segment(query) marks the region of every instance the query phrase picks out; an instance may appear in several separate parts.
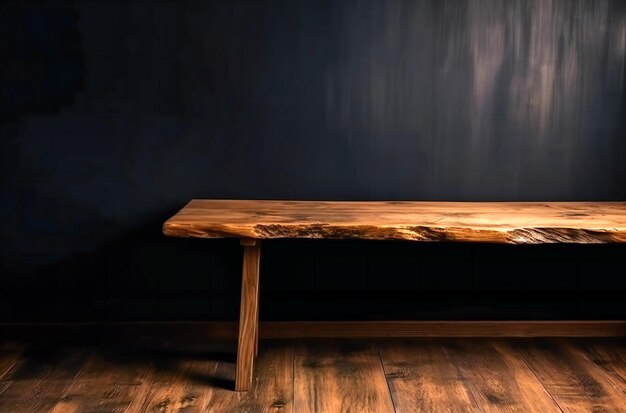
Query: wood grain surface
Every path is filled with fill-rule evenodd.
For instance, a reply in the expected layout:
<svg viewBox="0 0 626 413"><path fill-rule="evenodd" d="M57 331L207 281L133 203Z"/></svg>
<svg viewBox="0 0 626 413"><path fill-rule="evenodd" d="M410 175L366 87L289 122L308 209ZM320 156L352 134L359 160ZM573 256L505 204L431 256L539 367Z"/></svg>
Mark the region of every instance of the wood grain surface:
<svg viewBox="0 0 626 413"><path fill-rule="evenodd" d="M252 384L254 359L257 347L258 333L258 318L260 247L260 242L256 242L254 245L244 244L243 261L243 269L240 311L239 336L238 347L237 370L235 391L247 391Z"/></svg>
<svg viewBox="0 0 626 413"><path fill-rule="evenodd" d="M11 350L1 350L6 338L0 334L0 351L11 366L0 378L0 412L93 413L117 412L131 413L176 412L180 413L281 412L289 413L322 412L501 412L582 412L625 412L626 396L623 385L626 374L626 342L623 338L547 339L369 339L267 340L262 342L251 388L247 393L234 392L236 341L171 336L161 337L131 331L101 340L99 336L54 334L18 342Z"/></svg>
<svg viewBox="0 0 626 413"><path fill-rule="evenodd" d="M388 388L377 347L369 343L338 341L326 341L321 345L317 343L303 343L294 349L294 412L304 413L323 412L349 413L354 412L367 413L394 412L393 403Z"/></svg>
<svg viewBox="0 0 626 413"><path fill-rule="evenodd" d="M586 357L590 360L604 372L615 386L621 390L622 394L626 395L626 347L623 339L612 342L602 341L595 340L595 342L591 340L579 342L574 349L579 356ZM613 345L606 345L608 343Z"/></svg>
<svg viewBox="0 0 626 413"><path fill-rule="evenodd" d="M467 381L462 377L452 353L441 340L387 340L380 342L378 347L388 385L394 404L396 413L427 412L470 413L481 412L472 396Z"/></svg>
<svg viewBox="0 0 626 413"><path fill-rule="evenodd" d="M597 243L626 242L626 202L419 202L399 201L377 202L231 200L193 200L163 225L163 232L167 236L209 238L235 237L264 239L285 238L370 239L375 240L391 239L421 241L482 242L522 244L561 243Z"/></svg>
<svg viewBox="0 0 626 413"><path fill-rule="evenodd" d="M482 412L487 413L512 412L525 412L536 411L544 413L552 412L557 413L562 411L521 357L504 341L458 340L450 346L461 375L465 377L474 399Z"/></svg>
<svg viewBox="0 0 626 413"><path fill-rule="evenodd" d="M60 400L55 406L51 413L97 412L120 413L127 411L133 400L137 400L141 385L147 374L148 369L147 364L131 363L127 366L123 363L115 369L111 369L111 361L100 355L93 354L89 357L71 384L64 392ZM148 362L147 358L143 362Z"/></svg>
<svg viewBox="0 0 626 413"><path fill-rule="evenodd" d="M528 365L546 389L564 412L624 412L626 408L625 394L615 384L603 369L590 360L583 352L577 351L569 342L560 340L536 340L523 342L517 347ZM624 365L617 364L617 368L623 373Z"/></svg>
<svg viewBox="0 0 626 413"><path fill-rule="evenodd" d="M4 383L0 383L0 412L23 413L47 413L53 410L72 383L86 361L87 355L84 349L67 349L62 352L52 352L42 346L31 349L27 357L22 357L2 379ZM63 412L62 405L58 411Z"/></svg>
<svg viewBox="0 0 626 413"><path fill-rule="evenodd" d="M293 413L293 381L294 377L293 354L293 344L282 342L272 342L262 348L259 357L255 361L255 378L248 392L233 392L228 383L231 377L235 377L235 365L231 363L219 362L215 373L213 382L219 383L223 386L212 386L212 394L208 403L202 412L219 413L245 412L280 413Z"/></svg>

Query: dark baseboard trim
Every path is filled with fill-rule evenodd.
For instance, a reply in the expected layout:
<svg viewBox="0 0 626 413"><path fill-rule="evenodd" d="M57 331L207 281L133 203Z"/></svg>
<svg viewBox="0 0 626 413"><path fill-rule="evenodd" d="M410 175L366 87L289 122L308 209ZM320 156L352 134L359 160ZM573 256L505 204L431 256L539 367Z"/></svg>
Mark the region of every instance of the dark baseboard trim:
<svg viewBox="0 0 626 413"><path fill-rule="evenodd" d="M328 337L491 337L599 337L626 336L626 321L363 321L361 322L271 322L261 326L261 337Z"/></svg>
<svg viewBox="0 0 626 413"><path fill-rule="evenodd" d="M260 338L264 339L295 338L374 338L397 337L621 337L626 336L626 320L608 321L597 320L591 321L570 321L279 321L261 322ZM0 323L0 336L9 337L31 337L52 334L57 336L70 335L106 336L111 337L115 335L197 339L206 338L236 338L238 333L238 323L227 321L209 321L205 322L121 322L99 323Z"/></svg>

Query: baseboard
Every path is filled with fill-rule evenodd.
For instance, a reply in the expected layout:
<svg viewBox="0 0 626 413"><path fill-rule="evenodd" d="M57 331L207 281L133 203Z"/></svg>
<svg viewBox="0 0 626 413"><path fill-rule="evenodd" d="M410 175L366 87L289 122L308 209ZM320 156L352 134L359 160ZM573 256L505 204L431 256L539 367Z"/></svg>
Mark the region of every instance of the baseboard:
<svg viewBox="0 0 626 413"><path fill-rule="evenodd" d="M626 336L626 321L379 321L339 322L331 321L329 322L270 322L261 326L261 337L283 337L287 338L296 337L415 337L599 337Z"/></svg>
<svg viewBox="0 0 626 413"><path fill-rule="evenodd" d="M265 339L292 338L374 338L399 337L619 337L626 336L626 321L582 321L571 321L276 321L260 322L260 338ZM238 322L130 322L108 323L10 323L0 324L0 336L10 337L27 336L41 336L52 334L107 335L162 336L168 338L236 338L238 333Z"/></svg>

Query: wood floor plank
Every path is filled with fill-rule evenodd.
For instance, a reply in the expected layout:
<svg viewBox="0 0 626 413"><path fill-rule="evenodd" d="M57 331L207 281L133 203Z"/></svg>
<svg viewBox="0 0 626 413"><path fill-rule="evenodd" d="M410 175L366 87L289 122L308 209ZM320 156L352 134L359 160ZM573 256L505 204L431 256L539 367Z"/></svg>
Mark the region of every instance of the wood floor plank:
<svg viewBox="0 0 626 413"><path fill-rule="evenodd" d="M445 342L441 340L418 339L412 340L387 340L379 342L378 346L388 384L395 408L396 413L415 412L480 412L465 382L459 372L455 361L446 348Z"/></svg>
<svg viewBox="0 0 626 413"><path fill-rule="evenodd" d="M550 340L526 340L516 343L515 347L522 354L528 365L534 372L547 390L565 412L624 412L626 408L626 395L617 388L608 378L601 369L588 359L572 349L571 344L554 339Z"/></svg>
<svg viewBox="0 0 626 413"><path fill-rule="evenodd" d="M482 412L553 412L557 413L561 411L557 404L525 363L522 357L517 353L503 340L474 340L468 339L455 341L450 345L462 375L467 381L476 402Z"/></svg>
<svg viewBox="0 0 626 413"><path fill-rule="evenodd" d="M377 349L374 344L355 341L324 341L320 342L309 342L294 351L294 411L299 413L316 412L366 412L380 413L393 412L394 409Z"/></svg>
<svg viewBox="0 0 626 413"><path fill-rule="evenodd" d="M138 391L149 366L148 361L131 359L119 360L110 360L101 354L94 354L87 361L73 382L65 391L60 400L54 408L51 413L62 413L77 412L88 413L103 412L114 413L125 412L136 395Z"/></svg>
<svg viewBox="0 0 626 413"><path fill-rule="evenodd" d="M572 347L577 350L580 351L605 373L614 384L626 395L626 342L623 338L619 340L605 340L601 341L595 340L578 340L572 342Z"/></svg>
<svg viewBox="0 0 626 413"><path fill-rule="evenodd" d="M13 348L0 351L0 412L105 413L118 412L131 413L154 412L167 413L284 412L288 413L325 412L395 412L626 412L626 340L617 339L453 339L356 340L334 340L262 341L251 391L244 393L233 392L237 342L212 343L182 341L183 345L160 341L143 343L130 353L126 344L108 352L89 344L76 347L50 346L46 348Z"/></svg>
<svg viewBox="0 0 626 413"><path fill-rule="evenodd" d="M2 396L2 395L11 384L11 382L0 382L0 396Z"/></svg>
<svg viewBox="0 0 626 413"><path fill-rule="evenodd" d="M293 413L293 348L289 342L277 342L267 341L260 344L260 350L257 360L251 389L245 393L233 392L231 382L235 376L235 367L233 363L219 363L215 377L218 383L212 394L206 407L206 411L218 413L239 412L260 412Z"/></svg>
<svg viewBox="0 0 626 413"><path fill-rule="evenodd" d="M196 413L205 412L204 408L212 391L211 385L202 382L202 378L211 377L217 367L218 362L213 360L184 360L170 360L165 363L158 363L152 366L144 378L142 383L137 390L132 401L125 411L129 413L155 412L164 413L176 412L185 413Z"/></svg>
<svg viewBox="0 0 626 413"><path fill-rule="evenodd" d="M10 372L15 365L20 361L21 353L20 351L8 351L2 350L0 353L0 380L4 380L5 378Z"/></svg>
<svg viewBox="0 0 626 413"><path fill-rule="evenodd" d="M0 412L27 413L50 412L58 402L62 394L71 384L83 365L87 354L84 350L76 349L55 349L51 352L45 349L32 352L26 352L17 365L12 368L7 378L10 384L0 397Z"/></svg>

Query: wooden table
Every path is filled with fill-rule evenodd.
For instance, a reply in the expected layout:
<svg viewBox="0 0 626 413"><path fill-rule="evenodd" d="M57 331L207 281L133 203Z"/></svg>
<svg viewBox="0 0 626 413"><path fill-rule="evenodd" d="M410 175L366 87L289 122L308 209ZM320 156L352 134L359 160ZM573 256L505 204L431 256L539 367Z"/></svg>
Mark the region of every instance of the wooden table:
<svg viewBox="0 0 626 413"><path fill-rule="evenodd" d="M252 383L254 358L258 351L258 319L260 240L278 238L310 238L471 242L526 244L555 243L626 243L626 202L541 202L407 202L403 201L373 202L269 201L251 200L193 200L163 225L164 235L179 237L212 238L239 237L243 248L243 266L238 351L235 390L247 391Z"/></svg>

